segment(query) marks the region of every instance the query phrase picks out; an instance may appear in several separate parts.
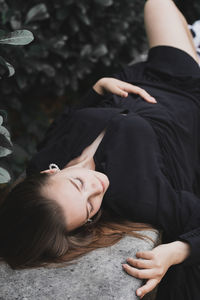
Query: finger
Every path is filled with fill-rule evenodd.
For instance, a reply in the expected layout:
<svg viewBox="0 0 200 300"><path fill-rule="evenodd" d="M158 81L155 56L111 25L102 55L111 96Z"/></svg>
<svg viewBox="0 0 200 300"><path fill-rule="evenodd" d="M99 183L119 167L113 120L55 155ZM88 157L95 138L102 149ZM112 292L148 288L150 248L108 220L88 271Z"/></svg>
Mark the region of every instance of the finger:
<svg viewBox="0 0 200 300"><path fill-rule="evenodd" d="M124 90L121 88L116 87L116 91L115 91L117 95L118 95L122 97L127 97L128 96L128 92Z"/></svg>
<svg viewBox="0 0 200 300"><path fill-rule="evenodd" d="M147 102L151 102L156 103L157 102L155 98L149 95L144 89L140 89L139 94L142 98L144 98Z"/></svg>
<svg viewBox="0 0 200 300"><path fill-rule="evenodd" d="M152 260L154 257L154 253L153 255L152 251L139 251L141 252L137 252L136 255L137 258L142 258Z"/></svg>
<svg viewBox="0 0 200 300"><path fill-rule="evenodd" d="M122 264L124 270L130 275L137 278L142 279L147 279L154 278L156 276L155 271L154 269L137 269L133 267L128 265L129 264Z"/></svg>
<svg viewBox="0 0 200 300"><path fill-rule="evenodd" d="M156 287L159 282L157 279L151 279L147 281L146 284L139 288L136 292L137 296L141 297L140 298L144 297L144 295L145 295L151 291Z"/></svg>
<svg viewBox="0 0 200 300"><path fill-rule="evenodd" d="M139 95L143 98L149 102L157 103L155 102L157 102L154 97L153 97L147 92L143 89L133 85L128 85L126 90L128 91L126 92L131 92Z"/></svg>
<svg viewBox="0 0 200 300"><path fill-rule="evenodd" d="M148 102L155 103L157 103L156 99L148 94L145 90L141 89L138 89L140 90L136 93L139 95Z"/></svg>
<svg viewBox="0 0 200 300"><path fill-rule="evenodd" d="M148 260L138 259L128 258L127 261L128 263L136 268L151 268L153 267L153 263L152 260Z"/></svg>

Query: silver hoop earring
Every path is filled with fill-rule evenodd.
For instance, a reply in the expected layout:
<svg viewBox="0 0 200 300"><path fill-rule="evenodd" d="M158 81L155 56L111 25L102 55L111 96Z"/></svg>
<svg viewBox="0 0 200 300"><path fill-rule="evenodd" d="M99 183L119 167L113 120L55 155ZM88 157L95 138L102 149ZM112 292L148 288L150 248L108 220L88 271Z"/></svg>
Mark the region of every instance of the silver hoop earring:
<svg viewBox="0 0 200 300"><path fill-rule="evenodd" d="M55 169L60 170L60 169L55 163L51 163L49 166L49 168L50 170Z"/></svg>
<svg viewBox="0 0 200 300"><path fill-rule="evenodd" d="M88 218L87 223L92 223L94 221L92 219Z"/></svg>

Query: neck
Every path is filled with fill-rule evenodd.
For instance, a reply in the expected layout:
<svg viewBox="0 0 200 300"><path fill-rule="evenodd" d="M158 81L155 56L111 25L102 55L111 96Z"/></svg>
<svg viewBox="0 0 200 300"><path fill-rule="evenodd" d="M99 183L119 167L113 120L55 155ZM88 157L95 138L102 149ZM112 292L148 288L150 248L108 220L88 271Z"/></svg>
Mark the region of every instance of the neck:
<svg viewBox="0 0 200 300"><path fill-rule="evenodd" d="M92 170L95 170L95 165L93 157L86 156L84 157L79 157L74 159L68 163L65 167L69 167L73 166L76 167L80 167Z"/></svg>

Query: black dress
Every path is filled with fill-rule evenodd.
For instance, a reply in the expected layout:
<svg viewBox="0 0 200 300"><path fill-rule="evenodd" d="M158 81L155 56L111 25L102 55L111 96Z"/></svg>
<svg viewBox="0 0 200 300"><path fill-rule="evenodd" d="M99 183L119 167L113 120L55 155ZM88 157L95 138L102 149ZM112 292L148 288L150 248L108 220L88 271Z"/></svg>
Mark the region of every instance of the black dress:
<svg viewBox="0 0 200 300"><path fill-rule="evenodd" d="M56 163L61 169L72 159L80 155L83 149L93 142L102 130L106 127L106 132L94 156L96 170L103 172L107 175L110 181L110 185L104 196L102 206L116 215L138 222L150 223L163 231L163 243L178 240L187 241L191 246L191 254L183 263L173 266L169 269L160 283L156 300L186 299L191 300L198 300L200 296L200 143L199 135L200 127L200 68L193 58L185 52L176 48L167 46L158 46L150 49L147 61L124 67L121 72L110 76L140 86L156 98L157 104L147 102L138 95L130 94L126 99L112 94L105 96L99 95L91 88L78 107L66 107L63 113L57 117L48 129L43 140L37 147L38 151L30 161L27 167L27 176L48 169L50 163Z"/></svg>

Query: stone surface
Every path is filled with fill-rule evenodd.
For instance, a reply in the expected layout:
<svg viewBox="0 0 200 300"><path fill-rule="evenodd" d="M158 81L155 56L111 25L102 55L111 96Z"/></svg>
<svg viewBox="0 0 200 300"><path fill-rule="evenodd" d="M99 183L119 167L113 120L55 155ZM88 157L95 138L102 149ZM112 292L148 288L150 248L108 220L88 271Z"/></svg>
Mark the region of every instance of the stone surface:
<svg viewBox="0 0 200 300"><path fill-rule="evenodd" d="M136 252L140 250L151 250L154 246L150 240L143 240L127 236L118 243L110 247L96 250L79 259L77 263L66 267L58 268L41 268L25 270L13 270L4 263L0 265L0 300L12 300L16 299L25 300L79 300L91 300L95 299L104 300L109 300L113 299L122 300L131 300L140 299L135 294L136 289L142 285L142 280L137 279L129 275L122 270L121 264L126 262L126 258L130 257L135 257ZM158 242L158 233L151 231L144 231L142 232L151 237L154 241ZM145 300L154 299L153 295L149 295Z"/></svg>

